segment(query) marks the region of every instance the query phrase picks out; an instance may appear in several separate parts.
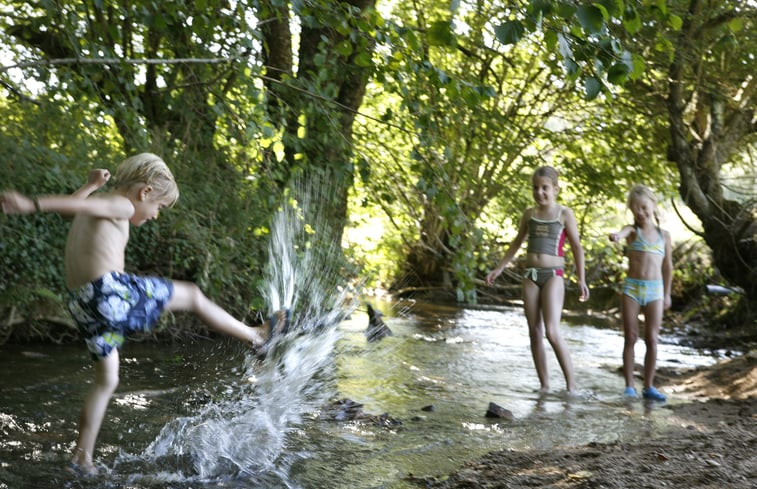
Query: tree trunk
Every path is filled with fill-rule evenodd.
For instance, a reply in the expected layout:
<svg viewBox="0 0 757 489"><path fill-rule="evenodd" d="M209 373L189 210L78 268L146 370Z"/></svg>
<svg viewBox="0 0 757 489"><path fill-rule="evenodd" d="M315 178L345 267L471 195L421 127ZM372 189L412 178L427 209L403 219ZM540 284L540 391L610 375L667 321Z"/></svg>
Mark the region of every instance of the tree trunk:
<svg viewBox="0 0 757 489"><path fill-rule="evenodd" d="M731 94L726 90L708 90L707 87L717 87L715 80L693 80L690 72L698 73L697 65L698 59L697 49L705 25L701 18L696 24L697 15L702 13L698 0L691 0L689 14L675 46L675 55L669 69L669 85L667 105L671 139L667 158L676 163L681 177L680 186L681 197L702 222L705 241L712 250L714 263L725 279L743 289L750 304L757 306L757 226L755 200L741 202L724 197L720 165L738 153L746 136L755 132L754 104L734 104L732 99L726 100ZM747 98L754 89L754 81L746 85Z"/></svg>
<svg viewBox="0 0 757 489"><path fill-rule="evenodd" d="M267 82L269 93L267 109L272 122L282 125L285 158L275 173L283 175L279 183L283 185L294 175L309 183L318 182L331 190L326 198L310 204L319 208L310 210L321 222L317 224L329 226L329 232L324 234L334 240L340 240L346 223L348 192L353 183L352 131L355 114L362 103L370 70L355 63L356 55L373 51L373 44L359 45L354 37L340 33L328 23L334 14L333 9L342 12L347 22L351 22L360 15L353 12L356 6L361 12L375 5L375 0L353 0L348 2L337 2L337 6L327 2L311 4L307 21L303 20L298 55L299 65L294 76L291 45L281 41L289 31L288 12L289 6L269 1L261 2L268 7L263 30L265 58L271 77ZM346 57L337 53L336 46L344 41L352 44L352 54ZM300 134L304 128L305 138Z"/></svg>

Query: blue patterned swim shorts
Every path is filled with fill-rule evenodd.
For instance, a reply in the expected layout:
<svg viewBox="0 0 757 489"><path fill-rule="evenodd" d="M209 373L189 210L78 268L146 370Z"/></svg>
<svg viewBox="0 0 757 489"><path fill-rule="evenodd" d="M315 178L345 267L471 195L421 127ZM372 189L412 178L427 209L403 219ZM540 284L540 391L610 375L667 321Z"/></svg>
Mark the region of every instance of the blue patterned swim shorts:
<svg viewBox="0 0 757 489"><path fill-rule="evenodd" d="M120 349L127 335L137 332L150 331L155 324L172 296L174 288L171 280L155 277L143 277L117 272L110 272L102 277L71 292L68 307L71 314L86 342L88 351L95 360L108 356L114 348Z"/></svg>

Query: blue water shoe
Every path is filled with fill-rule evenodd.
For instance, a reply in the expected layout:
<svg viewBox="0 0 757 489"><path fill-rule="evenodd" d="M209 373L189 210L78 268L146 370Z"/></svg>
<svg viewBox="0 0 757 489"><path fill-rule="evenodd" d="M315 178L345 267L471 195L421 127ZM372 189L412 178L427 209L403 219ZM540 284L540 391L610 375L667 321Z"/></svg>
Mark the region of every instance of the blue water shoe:
<svg viewBox="0 0 757 489"><path fill-rule="evenodd" d="M646 399L661 402L666 402L666 396L659 392L654 386L647 388L643 389L642 394L644 399Z"/></svg>

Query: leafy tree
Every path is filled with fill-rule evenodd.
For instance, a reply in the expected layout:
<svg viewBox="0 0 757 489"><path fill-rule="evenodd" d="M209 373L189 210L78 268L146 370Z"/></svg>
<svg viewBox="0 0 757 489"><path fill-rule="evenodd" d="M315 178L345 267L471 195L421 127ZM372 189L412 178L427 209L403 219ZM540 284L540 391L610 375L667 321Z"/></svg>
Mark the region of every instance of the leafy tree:
<svg viewBox="0 0 757 489"><path fill-rule="evenodd" d="M665 32L669 45L670 62L659 66L661 72L667 75L667 112L670 129L670 143L668 158L675 163L680 174L680 195L702 221L704 239L712 250L715 264L726 279L744 289L754 312L757 305L757 196L754 185L755 178L753 153L757 146L757 85L754 55L757 50L757 39L754 35L757 6L748 2L718 2L702 0L674 2L684 20L679 31ZM752 168L744 175L745 185L728 188L726 172L740 167Z"/></svg>
<svg viewBox="0 0 757 489"><path fill-rule="evenodd" d="M115 167L125 154L149 150L161 154L173 169L183 194L178 207L156 223L134 231L127 259L130 269L162 273L199 282L212 296L224 292L222 299L241 316L263 306L259 294L262 265L265 261L264 235L275 196L265 178L250 178L256 171L260 146L249 144L265 126L262 113L256 112L260 88L248 62L254 58L254 30L246 22L246 4L222 2L61 2L53 3L9 2L0 21L4 49L15 64L0 71L0 78L7 98L3 114L17 113L18 138L4 148L21 171L6 180L27 193L73 191L93 166ZM24 180L40 181L40 176L56 180L49 185L25 187ZM52 271L46 256L38 268ZM47 121L42 114L55 114Z"/></svg>
<svg viewBox="0 0 757 489"><path fill-rule="evenodd" d="M495 238L502 238L502 221L512 228L523 209L531 204L528 178L536 166L549 163L564 172L563 195L571 206L576 206L583 224L607 210L594 204L610 199L620 200L634 178L642 173L663 180L669 173L642 130L629 132L629 121L638 122L638 117L617 101L612 109L588 100L603 92L585 93L585 76L595 77L605 87L621 81L615 63L637 59L616 42L610 45L611 34L604 29L566 28L566 17L584 10L574 8L561 13L544 2L452 2L452 8L431 1L400 4L388 20L388 38L379 51L383 57L377 67L378 93L369 103L387 124L378 128L369 120L361 130L360 149L372 163L367 176L368 198L379 204L404 231L404 259L399 275L401 286L437 286L457 288L457 299L475 301L475 278L499 250L490 251L481 226L490 228ZM567 63L565 54L576 51L584 57ZM606 56L605 64L591 61L596 51ZM526 37L527 28L539 32ZM557 50L559 38L566 49Z"/></svg>
<svg viewBox="0 0 757 489"><path fill-rule="evenodd" d="M317 223L332 230L322 235L340 241L347 217L347 199L354 177L352 146L354 118L362 103L373 66L372 56L377 30L384 21L375 9L375 0L291 2L280 0L261 0L256 3L260 19L265 76L267 116L278 131L283 148L279 157L271 150L265 156L265 163L283 183L294 177L303 181L320 182L332 189L329 200L314 203L313 214L323 216L326 222ZM300 28L298 47L292 45L293 14Z"/></svg>

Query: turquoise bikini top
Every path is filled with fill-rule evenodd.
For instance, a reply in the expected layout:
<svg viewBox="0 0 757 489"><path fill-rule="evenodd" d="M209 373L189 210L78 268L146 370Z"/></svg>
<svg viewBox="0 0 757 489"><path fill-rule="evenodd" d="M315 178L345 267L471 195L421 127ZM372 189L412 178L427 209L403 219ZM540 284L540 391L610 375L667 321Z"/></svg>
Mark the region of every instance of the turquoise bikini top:
<svg viewBox="0 0 757 489"><path fill-rule="evenodd" d="M650 243L645 240L641 231L637 225L636 230L636 237L634 241L630 243L629 250L657 254L665 257L665 242L662 233L659 228L657 228L659 239L653 243Z"/></svg>

